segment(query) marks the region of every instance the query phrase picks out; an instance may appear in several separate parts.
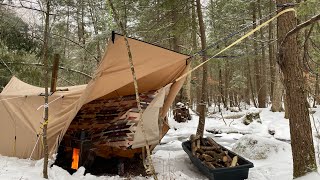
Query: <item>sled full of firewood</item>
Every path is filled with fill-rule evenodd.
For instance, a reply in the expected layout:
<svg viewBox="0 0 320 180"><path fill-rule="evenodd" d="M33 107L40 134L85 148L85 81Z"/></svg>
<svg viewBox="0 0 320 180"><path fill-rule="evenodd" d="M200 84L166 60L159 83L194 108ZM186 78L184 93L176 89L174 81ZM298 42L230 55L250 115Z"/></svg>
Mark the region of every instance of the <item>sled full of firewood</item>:
<svg viewBox="0 0 320 180"><path fill-rule="evenodd" d="M233 152L216 143L210 138L203 138L200 142L200 148L194 147L190 141L186 141L181 144L184 150L188 155L193 164L206 176L211 180L243 180L248 178L249 168L254 167L253 163L247 160ZM195 150L194 149L192 153L192 145Z"/></svg>

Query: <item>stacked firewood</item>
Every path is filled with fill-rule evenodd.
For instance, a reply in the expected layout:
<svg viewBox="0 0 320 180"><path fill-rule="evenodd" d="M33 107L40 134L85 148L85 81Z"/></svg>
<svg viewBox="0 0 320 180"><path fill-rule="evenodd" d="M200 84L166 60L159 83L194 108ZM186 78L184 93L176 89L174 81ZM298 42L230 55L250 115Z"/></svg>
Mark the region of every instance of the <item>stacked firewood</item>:
<svg viewBox="0 0 320 180"><path fill-rule="evenodd" d="M196 135L192 135L190 136L191 146L191 150L193 155L202 161L203 164L212 169L216 168L229 167L233 167L239 165L238 162L238 158L239 157L235 156L232 158L228 155L228 151L222 149L222 147L218 144L211 138L210 137L204 138L197 137Z"/></svg>

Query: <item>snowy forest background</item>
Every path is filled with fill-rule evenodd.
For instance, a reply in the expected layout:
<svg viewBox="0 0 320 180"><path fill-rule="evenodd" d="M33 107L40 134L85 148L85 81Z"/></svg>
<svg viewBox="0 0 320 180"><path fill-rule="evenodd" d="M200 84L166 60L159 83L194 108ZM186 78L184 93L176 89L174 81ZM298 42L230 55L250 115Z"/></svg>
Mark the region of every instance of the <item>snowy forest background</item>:
<svg viewBox="0 0 320 180"><path fill-rule="evenodd" d="M281 84L281 75L276 63L276 23L272 23L268 28L264 28L256 34L209 63L208 80L208 100L209 104L220 101L227 107L238 106L241 101L252 103L256 106L263 107L272 102L273 93L280 93L280 99L284 93ZM51 63L55 53L60 54L61 58L58 86L66 86L87 83L98 64L100 59L104 52L106 43L111 34L111 30L119 31L113 20L110 8L105 1L96 1L86 0L76 1L61 0L53 2L51 14L49 46L49 54ZM13 74L27 83L43 87L42 72L43 64L41 58L44 24L41 1L10 1L2 0L0 8L1 17L0 28L0 63L0 88L3 88ZM123 0L114 2L115 7L119 11L121 19L129 36L133 37L177 51L188 54L201 50L198 29L198 24L195 7L192 5L193 1L178 0L174 1L167 0L163 1L145 1ZM259 24L275 13L275 1L251 1L233 0L229 1L209 0L203 2L203 12L206 26L207 44L212 44L243 28L250 29L252 21ZM318 83L319 39L320 26L316 23L310 31L306 48L301 51L301 56L306 56L304 61L305 75L308 81L308 91L311 97L317 97L319 93ZM183 101L196 102L199 98L202 72L200 68L189 77L185 89L187 100L178 100ZM301 21L308 19L317 13L319 4L318 0L310 0L300 4L298 8L298 14ZM211 48L207 53L209 57L245 33L241 32ZM301 33L300 39L302 47L309 30ZM202 58L192 60L192 66L198 65Z"/></svg>

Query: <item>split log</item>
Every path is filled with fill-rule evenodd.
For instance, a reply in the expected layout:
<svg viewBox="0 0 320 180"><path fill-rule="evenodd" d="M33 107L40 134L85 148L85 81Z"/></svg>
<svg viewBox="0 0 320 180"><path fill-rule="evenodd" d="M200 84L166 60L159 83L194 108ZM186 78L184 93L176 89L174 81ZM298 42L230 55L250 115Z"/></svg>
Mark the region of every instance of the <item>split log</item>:
<svg viewBox="0 0 320 180"><path fill-rule="evenodd" d="M200 138L201 144L201 145L206 146L210 145L208 144L206 139L204 138Z"/></svg>
<svg viewBox="0 0 320 180"><path fill-rule="evenodd" d="M200 150L201 149L205 151L210 151L217 150L217 147L207 146L200 146Z"/></svg>
<svg viewBox="0 0 320 180"><path fill-rule="evenodd" d="M237 165L238 160L238 156L234 156L230 167L233 167Z"/></svg>
<svg viewBox="0 0 320 180"><path fill-rule="evenodd" d="M200 148L201 145L200 140L201 139L197 138L196 143L196 147L199 148Z"/></svg>
<svg viewBox="0 0 320 180"><path fill-rule="evenodd" d="M215 142L211 137L207 137L208 143L212 146L218 148L216 149L221 149L220 145Z"/></svg>
<svg viewBox="0 0 320 180"><path fill-rule="evenodd" d="M215 160L213 157L207 154L203 154L201 155L203 159L207 162L211 162Z"/></svg>
<svg viewBox="0 0 320 180"><path fill-rule="evenodd" d="M214 162L211 163L216 167L221 168L226 167L218 163Z"/></svg>
<svg viewBox="0 0 320 180"><path fill-rule="evenodd" d="M214 169L216 167L210 162L205 162L203 163L209 167L209 168Z"/></svg>
<svg viewBox="0 0 320 180"><path fill-rule="evenodd" d="M201 149L196 149L196 152L200 154L204 154L206 152L204 150L200 148Z"/></svg>

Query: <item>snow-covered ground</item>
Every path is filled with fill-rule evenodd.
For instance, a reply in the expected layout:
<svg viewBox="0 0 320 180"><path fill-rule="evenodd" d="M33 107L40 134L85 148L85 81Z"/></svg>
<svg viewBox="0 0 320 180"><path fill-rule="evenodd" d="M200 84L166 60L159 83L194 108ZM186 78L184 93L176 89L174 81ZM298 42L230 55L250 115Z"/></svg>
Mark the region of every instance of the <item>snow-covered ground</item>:
<svg viewBox="0 0 320 180"><path fill-rule="evenodd" d="M250 161L254 163L254 167L249 170L249 180L292 180L292 161L291 148L289 143L290 139L289 124L288 120L283 118L285 113L273 113L267 109L260 109L260 116L262 124L255 121L249 125L244 125L241 118L235 116L239 114L244 115L248 111L236 112L231 112L227 111L223 112L223 116L227 125L224 122L219 114L214 114L213 118L206 118L205 130L217 130L222 131L222 134L213 134L206 131L204 136L210 136L219 143L227 148L235 151L242 156L246 157ZM193 119L185 123L177 123L170 116L169 121L171 128L161 142L155 149L152 156L156 171L159 179L165 180L170 179L180 180L191 179L207 179L204 175L203 176L191 162L188 156L183 150L181 146L182 142L188 139L190 135L195 133L198 123L198 116L192 115ZM43 160L32 161L10 157L0 156L0 180L42 180L41 176ZM96 180L94 179L104 180L123 179L118 176L101 176L99 177L88 174L84 174L85 169L81 167L77 172L71 175L66 171L56 166L54 166L49 169L49 179L56 180L75 180L79 179L88 180ZM320 180L320 175L317 173L311 173L304 177L297 180ZM314 117L317 126L320 131L320 108L317 108ZM314 138L316 151L319 154L320 139ZM129 179L143 180L146 177L136 176ZM273 136L268 133L269 129L275 132ZM316 131L312 122L314 136L316 136ZM317 159L318 164L320 159ZM236 119L231 118L236 117Z"/></svg>

